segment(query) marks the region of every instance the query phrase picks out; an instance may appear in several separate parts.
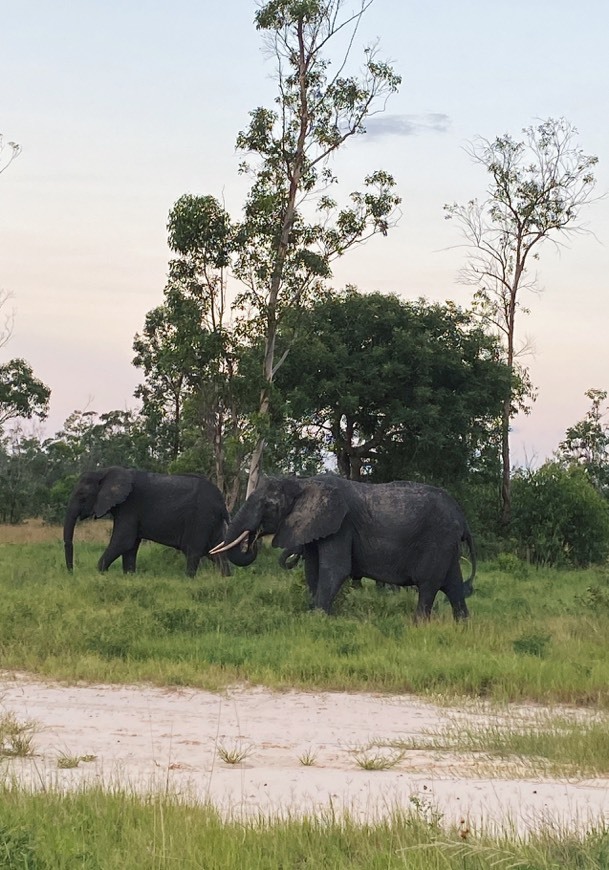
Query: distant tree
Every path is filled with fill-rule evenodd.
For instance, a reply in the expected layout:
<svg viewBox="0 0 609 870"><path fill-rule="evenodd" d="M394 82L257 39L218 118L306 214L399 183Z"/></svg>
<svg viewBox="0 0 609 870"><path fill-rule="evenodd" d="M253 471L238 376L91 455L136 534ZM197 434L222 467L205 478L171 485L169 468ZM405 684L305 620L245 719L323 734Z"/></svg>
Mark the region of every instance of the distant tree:
<svg viewBox="0 0 609 870"><path fill-rule="evenodd" d="M3 135L0 132L0 173L2 173L8 166L21 152L21 146L12 140L5 143Z"/></svg>
<svg viewBox="0 0 609 870"><path fill-rule="evenodd" d="M120 465L155 470L159 467L140 416L132 411L116 410L100 414L93 411L75 411L66 420L63 427L54 437L43 442L43 448L47 456L53 480L69 475L74 475L91 468L113 465Z"/></svg>
<svg viewBox="0 0 609 870"><path fill-rule="evenodd" d="M48 495L47 474L47 461L38 438L25 435L21 427L17 425L0 441L0 522L15 524L22 522L24 518L42 516L44 502Z"/></svg>
<svg viewBox="0 0 609 870"><path fill-rule="evenodd" d="M362 294L349 287L344 293L328 296L299 317L299 335L276 381L286 401L286 414L301 434L316 439L319 449L335 455L340 474L356 481L367 475L377 480L404 478L454 485L474 468L479 472L490 462L496 471L498 423L503 400L511 385L508 367L500 361L497 339L475 322L471 314L450 303L405 302L394 296L375 293Z"/></svg>
<svg viewBox="0 0 609 870"><path fill-rule="evenodd" d="M25 360L17 358L0 365L0 428L8 421L16 418L29 419L33 417L43 420L47 417L50 394L50 389L34 376L32 369ZM21 147L13 141L5 142L2 134L0 134L0 173L2 173L21 152ZM4 316L4 321L0 329L0 348L7 344L12 334L14 315L10 312ZM0 309L4 308L10 296L9 292L0 290Z"/></svg>
<svg viewBox="0 0 609 870"><path fill-rule="evenodd" d="M285 315L317 294L331 273L330 262L376 233L387 234L400 199L395 195L393 178L385 171L375 171L366 177L363 190L351 193L349 204L340 209L327 190L338 182L330 167L330 160L348 139L365 132L365 119L383 108L388 97L397 90L400 80L389 64L379 59L376 45L365 49L361 76L345 72L359 25L372 0L357 0L354 11L341 0L270 0L262 3L255 15L256 27L266 35L269 52L275 60L278 91L275 109L255 108L248 128L239 134L236 147L249 155L240 170L253 178L245 208L245 216L238 233L239 248L234 271L246 288L236 301L240 307L250 311L248 328L263 340L262 386L255 418L256 442L250 461L248 492L256 487L270 423L272 384L290 348L284 345L282 353L277 355L277 338ZM336 71L330 74L331 60L326 52L334 43L338 45Z"/></svg>
<svg viewBox="0 0 609 870"><path fill-rule="evenodd" d="M27 419L35 417L42 421L47 415L51 390L34 376L32 369L25 360L17 358L0 365L0 427L10 420L18 418Z"/></svg>
<svg viewBox="0 0 609 870"><path fill-rule="evenodd" d="M562 463L578 465L582 467L597 490L606 496L609 496L609 421L602 419L607 417L608 408L603 406L607 399L608 391L597 389L589 389L585 394L591 401L591 407L584 419L568 429L557 451L557 457Z"/></svg>
<svg viewBox="0 0 609 870"><path fill-rule="evenodd" d="M503 341L506 362L522 384L527 380L527 373L518 362L519 350L516 345L516 319L518 310L525 313L521 297L523 291L536 289L536 277L530 270L544 242L583 229L578 221L582 207L591 201L595 185L593 169L599 158L585 155L575 143L576 129L564 119L549 119L536 126L523 129L524 139L516 142L508 133L493 140L478 138L468 150L471 159L487 170L491 177L485 201L471 200L465 205L451 204L445 206L446 217L457 219L471 253L461 279L477 288L474 299L479 312L487 323L494 325ZM506 527L511 519L510 462L509 432L511 419L517 411L526 407L512 395L505 399L502 415L502 522ZM527 395L532 396L530 383Z"/></svg>

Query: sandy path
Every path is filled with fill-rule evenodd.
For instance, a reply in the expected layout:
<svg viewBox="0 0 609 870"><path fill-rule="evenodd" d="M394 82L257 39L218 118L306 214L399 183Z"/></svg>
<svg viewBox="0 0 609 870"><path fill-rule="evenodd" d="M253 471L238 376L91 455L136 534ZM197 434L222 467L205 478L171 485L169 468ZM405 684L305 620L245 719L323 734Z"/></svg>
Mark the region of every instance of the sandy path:
<svg viewBox="0 0 609 870"><path fill-rule="evenodd" d="M483 715L479 708L448 710L409 696L300 692L274 693L267 690L234 688L221 695L195 690L166 690L148 687L66 686L38 681L23 675L3 674L0 683L0 703L4 712L12 711L20 721L36 721L35 758L5 760L3 768L26 783L67 788L90 782L124 786L142 791L166 789L193 799L210 800L228 816L298 814L348 810L358 819L372 820L399 808L442 813L445 820L458 823L463 818L469 826L511 824L521 832L544 823L584 827L609 818L609 780L593 780L574 782L534 779L480 778L471 761L444 753L408 752L396 767L380 771L365 771L356 764L351 749L367 745L372 738L387 740L418 735L454 721L455 715L472 723ZM222 762L216 747L249 747L245 761L237 766ZM59 756L96 756L72 769L59 769ZM315 755L315 764L305 767L300 760L307 752Z"/></svg>

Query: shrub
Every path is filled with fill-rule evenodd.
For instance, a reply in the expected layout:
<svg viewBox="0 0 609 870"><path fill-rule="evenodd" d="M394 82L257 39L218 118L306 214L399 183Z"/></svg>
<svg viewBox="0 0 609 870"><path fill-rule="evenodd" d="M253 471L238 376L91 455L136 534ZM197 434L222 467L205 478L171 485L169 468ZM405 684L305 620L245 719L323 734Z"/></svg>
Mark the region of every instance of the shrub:
<svg viewBox="0 0 609 870"><path fill-rule="evenodd" d="M548 462L536 471L521 470L514 476L512 494L513 522L512 530L518 542L517 548L522 556L539 565L570 566L580 567L603 562L609 554L609 506L589 481L583 470L574 466L565 468L556 463Z"/></svg>
<svg viewBox="0 0 609 870"><path fill-rule="evenodd" d="M529 633L521 636L513 641L513 648L516 653L522 655L526 654L543 658L546 654L547 648L551 639L551 635L544 635L537 633Z"/></svg>

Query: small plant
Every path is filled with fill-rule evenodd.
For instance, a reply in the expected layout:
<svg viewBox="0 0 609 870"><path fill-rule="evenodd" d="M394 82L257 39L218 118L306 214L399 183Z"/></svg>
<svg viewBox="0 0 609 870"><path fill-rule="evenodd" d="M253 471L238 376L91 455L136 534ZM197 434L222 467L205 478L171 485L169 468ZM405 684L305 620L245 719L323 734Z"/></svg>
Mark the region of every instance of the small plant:
<svg viewBox="0 0 609 870"><path fill-rule="evenodd" d="M405 752L393 750L389 752L384 752L377 748L370 748L360 752L355 755L356 764L361 768L365 770L385 770L390 769L397 765L403 759Z"/></svg>
<svg viewBox="0 0 609 870"><path fill-rule="evenodd" d="M218 745L217 750L219 756L226 764L235 765L242 762L251 754L253 747L249 744L243 744L239 742L235 742L232 746Z"/></svg>
<svg viewBox="0 0 609 870"><path fill-rule="evenodd" d="M69 769L78 768L80 761L80 756L73 756L65 754L61 754L57 760L57 764L58 768L63 769Z"/></svg>
<svg viewBox="0 0 609 870"><path fill-rule="evenodd" d="M300 763L304 766L312 766L316 763L317 754L313 750L309 748L302 753L298 758Z"/></svg>
<svg viewBox="0 0 609 870"><path fill-rule="evenodd" d="M80 762L89 763L96 760L97 756L93 754L87 754L79 756L73 756L63 753L58 757L57 764L58 768L63 769L72 769L79 766Z"/></svg>
<svg viewBox="0 0 609 870"><path fill-rule="evenodd" d="M551 635L544 635L536 633L522 635L522 636L513 641L513 649L518 654L524 654L537 656L542 658L546 655L547 647L551 639Z"/></svg>
<svg viewBox="0 0 609 870"><path fill-rule="evenodd" d="M417 816L431 828L438 829L443 819L443 814L435 806L430 797L421 797L415 794L411 794L409 801Z"/></svg>
<svg viewBox="0 0 609 870"><path fill-rule="evenodd" d="M7 713L0 717L0 756L11 757L26 757L34 754L33 745L33 739L36 728L36 723L29 721L23 722L19 722L13 713Z"/></svg>
<svg viewBox="0 0 609 870"><path fill-rule="evenodd" d="M499 570L520 580L525 580L529 578L530 574L530 570L528 565L516 555L512 553L499 553L496 558L496 565Z"/></svg>

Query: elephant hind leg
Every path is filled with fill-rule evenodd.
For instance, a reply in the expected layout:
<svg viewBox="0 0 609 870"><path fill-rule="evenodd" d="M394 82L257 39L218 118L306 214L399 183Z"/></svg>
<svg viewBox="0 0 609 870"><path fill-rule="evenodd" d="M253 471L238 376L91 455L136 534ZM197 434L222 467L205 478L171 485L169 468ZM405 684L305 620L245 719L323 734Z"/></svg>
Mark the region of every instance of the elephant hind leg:
<svg viewBox="0 0 609 870"><path fill-rule="evenodd" d="M469 617L469 612L465 600L465 594L467 590L462 577L458 555L456 555L451 564L444 583L441 588L449 601L456 621L460 621Z"/></svg>
<svg viewBox="0 0 609 870"><path fill-rule="evenodd" d="M142 540L138 538L132 548L122 554L123 573L135 573L137 556L138 551L141 541Z"/></svg>

